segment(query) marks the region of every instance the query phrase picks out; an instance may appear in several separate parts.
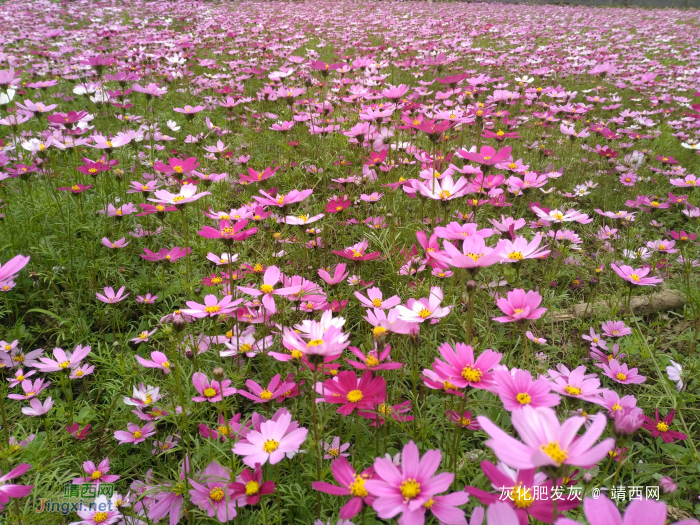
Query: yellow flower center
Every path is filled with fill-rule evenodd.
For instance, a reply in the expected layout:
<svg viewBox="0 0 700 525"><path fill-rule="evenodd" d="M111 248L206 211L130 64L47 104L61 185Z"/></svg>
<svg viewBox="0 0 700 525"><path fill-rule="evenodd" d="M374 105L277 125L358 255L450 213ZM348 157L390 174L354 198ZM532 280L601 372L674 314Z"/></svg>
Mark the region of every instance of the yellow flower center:
<svg viewBox="0 0 700 525"><path fill-rule="evenodd" d="M316 340L312 340L307 343L307 347L313 347L318 346L324 344L324 341L321 339L314 339Z"/></svg>
<svg viewBox="0 0 700 525"><path fill-rule="evenodd" d="M348 393L346 397L348 401L352 403L356 403L360 402L363 398L363 394L362 391L358 390L353 390Z"/></svg>
<svg viewBox="0 0 700 525"><path fill-rule="evenodd" d="M91 479L94 480L100 479L102 476L102 472L97 470L91 474Z"/></svg>
<svg viewBox="0 0 700 525"><path fill-rule="evenodd" d="M218 312L220 310L220 306L216 305L212 306L208 306L204 309L206 313L210 313L209 314Z"/></svg>
<svg viewBox="0 0 700 525"><path fill-rule="evenodd" d="M568 451L562 450L558 442L551 442L546 445L541 445L540 449L559 465L561 465L568 457Z"/></svg>
<svg viewBox="0 0 700 525"><path fill-rule="evenodd" d="M349 489L352 496L364 498L364 497L368 496L368 492L365 487L365 481L363 477L356 475L354 482L350 484Z"/></svg>
<svg viewBox="0 0 700 525"><path fill-rule="evenodd" d="M64 369L70 366L70 362L69 361L65 361L63 362L62 362L58 365L60 369L61 368Z"/></svg>
<svg viewBox="0 0 700 525"><path fill-rule="evenodd" d="M462 369L461 375L464 379L470 382L480 382L483 375L480 369L474 368L468 365Z"/></svg>
<svg viewBox="0 0 700 525"><path fill-rule="evenodd" d="M411 499L417 497L420 493L420 484L416 480L412 478L408 478L401 483L400 488L401 493L406 500Z"/></svg>
<svg viewBox="0 0 700 525"><path fill-rule="evenodd" d="M458 387L448 381L443 381L443 386L444 390L458 390Z"/></svg>
<svg viewBox="0 0 700 525"><path fill-rule="evenodd" d="M252 496L258 493L260 488L259 484L256 481L252 480L248 482L247 482L245 486L245 490L246 496Z"/></svg>
<svg viewBox="0 0 700 525"><path fill-rule="evenodd" d="M176 173L182 173L183 171L182 167L178 165L179 166L174 166L173 169Z"/></svg>
<svg viewBox="0 0 700 525"><path fill-rule="evenodd" d="M439 195L441 199L448 199L451 195L451 193L447 190L442 190Z"/></svg>
<svg viewBox="0 0 700 525"><path fill-rule="evenodd" d="M430 509L434 504L435 503L433 498L431 497L429 501L423 504L423 505L426 509Z"/></svg>
<svg viewBox="0 0 700 525"><path fill-rule="evenodd" d="M269 453L275 452L278 448L279 446L279 442L271 439L264 442L263 447L264 452Z"/></svg>
<svg viewBox="0 0 700 525"><path fill-rule="evenodd" d="M630 274L630 278L635 282L639 282L640 279L638 275L636 274Z"/></svg>
<svg viewBox="0 0 700 525"><path fill-rule="evenodd" d="M80 189L80 187L76 185L75 185L70 188L74 191L79 191Z"/></svg>
<svg viewBox="0 0 700 525"><path fill-rule="evenodd" d="M14 378L18 381L23 381L25 378L25 376L23 375L19 375Z"/></svg>
<svg viewBox="0 0 700 525"><path fill-rule="evenodd" d="M621 381L625 381L627 378L628 377L624 374L620 372L616 375L616 378Z"/></svg>
<svg viewBox="0 0 700 525"><path fill-rule="evenodd" d="M371 355L368 355L366 361L366 365L370 368L374 367L378 365L379 365L379 360L375 357Z"/></svg>
<svg viewBox="0 0 700 525"><path fill-rule="evenodd" d="M565 386L565 390L569 395L576 396L580 395L583 392L580 388L569 385Z"/></svg>
<svg viewBox="0 0 700 525"><path fill-rule="evenodd" d="M140 431L136 431L133 433L133 437L136 439L138 439L142 437L142 432Z"/></svg>
<svg viewBox="0 0 700 525"><path fill-rule="evenodd" d="M615 403L611 408L612 412L622 410L622 406L617 403Z"/></svg>
<svg viewBox="0 0 700 525"><path fill-rule="evenodd" d="M95 523L101 523L107 520L109 515L105 512L98 512L94 514L92 518Z"/></svg>
<svg viewBox="0 0 700 525"><path fill-rule="evenodd" d="M470 425L471 423L471 419L469 418L464 418L464 417L460 419L460 424L462 427L466 427Z"/></svg>
<svg viewBox="0 0 700 525"><path fill-rule="evenodd" d="M204 396L210 398L216 396L217 394L216 390L210 387L208 388L206 388L203 392Z"/></svg>
<svg viewBox="0 0 700 525"><path fill-rule="evenodd" d="M260 286L260 291L266 294L272 293L274 289L273 286L266 284L264 284Z"/></svg>
<svg viewBox="0 0 700 525"><path fill-rule="evenodd" d="M529 394L525 393L518 393L516 397L517 401L522 405L527 405L531 403L531 397Z"/></svg>
<svg viewBox="0 0 700 525"><path fill-rule="evenodd" d="M174 202L179 202L185 199L185 197L183 196L177 195L179 196L175 196L173 199Z"/></svg>
<svg viewBox="0 0 700 525"><path fill-rule="evenodd" d="M662 432L666 432L670 429L669 425L664 422L658 422L656 426L657 430L661 431Z"/></svg>
<svg viewBox="0 0 700 525"><path fill-rule="evenodd" d="M381 307L382 303L382 300L380 299L373 299L372 301L372 305L375 307Z"/></svg>
<svg viewBox="0 0 700 525"><path fill-rule="evenodd" d="M523 255L522 252L518 251L514 251L514 252L509 253L508 258L511 260L521 260L523 259Z"/></svg>
<svg viewBox="0 0 700 525"><path fill-rule="evenodd" d="M260 398L266 400L268 400L272 398L273 396L272 392L266 389L264 389L259 395Z"/></svg>
<svg viewBox="0 0 700 525"><path fill-rule="evenodd" d="M216 285L221 283L223 280L223 279L219 277L215 277L211 279L211 283Z"/></svg>
<svg viewBox="0 0 700 525"><path fill-rule="evenodd" d="M217 502L221 501L224 497L224 492L222 488L218 487L215 488L211 490L209 495L210 499L216 502Z"/></svg>
<svg viewBox="0 0 700 525"><path fill-rule="evenodd" d="M432 312L429 310L425 308L424 308L420 310L418 314L422 319L424 319L430 316Z"/></svg>

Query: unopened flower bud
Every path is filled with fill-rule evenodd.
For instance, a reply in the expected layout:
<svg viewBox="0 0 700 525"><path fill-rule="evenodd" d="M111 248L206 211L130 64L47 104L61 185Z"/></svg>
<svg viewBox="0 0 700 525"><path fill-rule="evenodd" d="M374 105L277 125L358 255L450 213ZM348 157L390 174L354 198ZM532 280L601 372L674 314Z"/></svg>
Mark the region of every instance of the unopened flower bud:
<svg viewBox="0 0 700 525"><path fill-rule="evenodd" d="M185 356L188 360L192 360L194 357L194 353L192 352L193 351L189 349L185 351Z"/></svg>
<svg viewBox="0 0 700 525"><path fill-rule="evenodd" d="M221 381L225 378L225 374L223 368L219 367L217 367L213 369L213 376L217 381Z"/></svg>
<svg viewBox="0 0 700 525"><path fill-rule="evenodd" d="M180 313L177 312L173 314L172 323L173 329L177 332L182 332L186 328L187 324L186 322Z"/></svg>
<svg viewBox="0 0 700 525"><path fill-rule="evenodd" d="M471 279L467 281L466 286L466 290L469 292L471 292L476 288L477 284L474 280Z"/></svg>
<svg viewBox="0 0 700 525"><path fill-rule="evenodd" d="M664 494L669 494L675 492L678 488L677 484L674 483L673 479L667 476L659 478L658 482L659 486Z"/></svg>
<svg viewBox="0 0 700 525"><path fill-rule="evenodd" d="M581 475L581 480L584 485L590 485L593 481L593 477L590 472L585 472L582 477Z"/></svg>

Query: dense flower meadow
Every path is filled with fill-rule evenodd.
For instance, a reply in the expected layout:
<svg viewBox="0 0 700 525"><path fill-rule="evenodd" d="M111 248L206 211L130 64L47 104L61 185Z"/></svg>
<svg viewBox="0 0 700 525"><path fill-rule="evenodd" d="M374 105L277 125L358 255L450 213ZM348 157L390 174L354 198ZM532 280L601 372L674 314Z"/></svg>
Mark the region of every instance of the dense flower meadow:
<svg viewBox="0 0 700 525"><path fill-rule="evenodd" d="M700 20L697 11L412 2L157 2L10 0L0 9L0 520L3 524L278 524L611 525L697 525L700 514L700 347L700 177Z"/></svg>

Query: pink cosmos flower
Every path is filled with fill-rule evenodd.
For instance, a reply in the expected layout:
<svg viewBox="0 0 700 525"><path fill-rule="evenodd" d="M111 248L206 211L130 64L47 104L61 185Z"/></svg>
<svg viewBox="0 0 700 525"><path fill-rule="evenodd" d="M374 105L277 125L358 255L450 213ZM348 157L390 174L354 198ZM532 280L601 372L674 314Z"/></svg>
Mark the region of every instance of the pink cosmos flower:
<svg viewBox="0 0 700 525"><path fill-rule="evenodd" d="M137 355L135 357L138 363L142 366L149 368L157 368L162 370L166 375L170 373L170 363L166 355L159 351L152 351L151 354L151 361L147 360Z"/></svg>
<svg viewBox="0 0 700 525"><path fill-rule="evenodd" d="M440 305L444 297L441 287L431 287L429 297L416 300L412 298L409 299L406 306L401 305L397 306L401 320L410 323L422 323L429 319L439 319L448 315L452 308L451 306L441 307Z"/></svg>
<svg viewBox="0 0 700 525"><path fill-rule="evenodd" d="M104 458L97 467L92 461L87 461L83 463L83 468L85 473L85 477L76 478L72 480L72 484L93 483L98 484L103 482L106 483L112 483L120 479L120 475L110 475L106 473L110 471L110 462L109 458Z"/></svg>
<svg viewBox="0 0 700 525"><path fill-rule="evenodd" d="M435 228L435 233L440 239L457 240L461 241L471 237L478 236L485 239L493 235L493 230L489 228L479 229L477 223L465 223L460 225L459 223L452 221L446 227L439 226Z"/></svg>
<svg viewBox="0 0 700 525"><path fill-rule="evenodd" d="M450 420L452 422L460 426L461 428L465 428L473 431L482 429L475 417L473 417L472 413L468 411L464 411L461 415L455 411L447 411L446 415Z"/></svg>
<svg viewBox="0 0 700 525"><path fill-rule="evenodd" d="M21 410L25 415L30 416L42 416L46 414L50 410L54 403L50 395L45 400L43 404L41 402L38 398L35 397L31 399L30 403L30 407L23 407Z"/></svg>
<svg viewBox="0 0 700 525"><path fill-rule="evenodd" d="M506 370L497 370L493 375L497 392L506 410L511 411L519 410L527 406L534 408L556 406L561 402L558 395L551 393L551 385L549 380L543 377L533 380L530 372L526 370L514 369L511 373Z"/></svg>
<svg viewBox="0 0 700 525"><path fill-rule="evenodd" d="M634 285L645 286L653 286L663 281L663 279L656 277L646 277L650 270L650 268L643 268L635 269L627 265L623 265L620 267L613 262L610 267L624 280Z"/></svg>
<svg viewBox="0 0 700 525"><path fill-rule="evenodd" d="M612 418L616 415L617 412L625 410L629 410L636 407L636 398L631 395L627 395L621 398L617 392L605 388L602 393L603 401L600 405L608 409L608 416Z"/></svg>
<svg viewBox="0 0 700 525"><path fill-rule="evenodd" d="M467 237L463 242L461 251L450 242L446 240L443 244L444 253L434 252L432 257L453 267L466 268L473 276L480 268L489 266L499 262L499 258L493 249L486 246L483 238L479 235Z"/></svg>
<svg viewBox="0 0 700 525"><path fill-rule="evenodd" d="M96 297L102 302L106 303L111 304L119 302L123 300L131 294L129 293L123 295L126 286L122 286L115 295L113 287L104 287L104 295L96 293Z"/></svg>
<svg viewBox="0 0 700 525"><path fill-rule="evenodd" d="M261 467L268 461L273 465L278 463L285 457L286 453L296 451L305 440L309 429L297 426L296 421L293 425L293 430L288 431L292 425L291 413L284 411L279 416L277 420L269 420L262 423L259 430L251 430L246 436L246 442L240 441L234 445L233 450L234 454L245 456L243 462L250 467L255 467L258 463Z"/></svg>
<svg viewBox="0 0 700 525"><path fill-rule="evenodd" d="M203 402L207 401L213 403L221 401L226 397L237 393L236 388L230 388L231 380L225 379L220 382L215 380L210 381L203 372L195 372L192 379L194 387L201 395L193 397L192 400L196 402Z"/></svg>
<svg viewBox="0 0 700 525"><path fill-rule="evenodd" d="M347 266L345 263L341 263L336 265L333 271L333 276L331 276L328 270L322 268L318 270L318 274L326 283L330 285L334 285L338 284L344 280L350 273L345 271Z"/></svg>
<svg viewBox="0 0 700 525"><path fill-rule="evenodd" d="M149 332L150 331L142 331L137 337L130 339L130 343L131 342L135 344L144 343L148 342L150 336L154 334L158 329L156 328Z"/></svg>
<svg viewBox="0 0 700 525"><path fill-rule="evenodd" d="M533 240L528 243L527 239L520 236L516 237L514 241L507 239L502 239L495 248L495 252L500 258L502 263L513 263L528 259L542 258L549 254L550 250L543 248L538 249L543 237L542 235L536 235Z"/></svg>
<svg viewBox="0 0 700 525"><path fill-rule="evenodd" d="M369 351L366 356L358 347L349 346L349 350L362 361L360 362L347 359L346 363L357 369L366 370L394 370L402 367L402 363L392 362L389 359L391 349L390 345L385 346L381 352L376 349L376 340L374 350Z"/></svg>
<svg viewBox="0 0 700 525"><path fill-rule="evenodd" d="M473 388L490 390L493 386L493 378L494 372L490 372L500 361L503 355L490 349L484 350L475 361L472 347L463 343L457 343L454 348L448 343L443 343L437 348L446 362L436 358L434 368L437 373L448 378L451 383L460 388L465 388L469 386Z"/></svg>
<svg viewBox="0 0 700 525"><path fill-rule="evenodd" d="M344 452L351 446L349 442L344 443L341 447L340 442L340 437L336 436L330 443L323 442L324 450L326 454L323 459L336 459L340 457L347 457L350 455Z"/></svg>
<svg viewBox="0 0 700 525"><path fill-rule="evenodd" d="M9 388L13 388L23 382L26 378L30 377L36 373L36 371L30 371L25 373L21 367L15 371L13 378L6 378L9 383Z"/></svg>
<svg viewBox="0 0 700 525"><path fill-rule="evenodd" d="M105 236L102 240L102 244L107 248L116 249L125 247L130 243L126 241L124 237L118 240L113 242L111 241L106 237Z"/></svg>
<svg viewBox="0 0 700 525"><path fill-rule="evenodd" d="M176 262L177 260L190 254L192 250L191 248L181 248L177 246L170 249L166 248L162 248L156 253L147 248L144 248L145 255L140 255L140 257L151 262L168 261L172 263Z"/></svg>
<svg viewBox="0 0 700 525"><path fill-rule="evenodd" d="M193 301L186 301L188 309L182 309L182 313L189 315L195 318L214 317L222 315L227 315L233 312L237 306L244 301L241 299L233 300L232 295L226 295L220 301L214 294L210 294L204 297L204 305Z"/></svg>
<svg viewBox="0 0 700 525"><path fill-rule="evenodd" d="M454 476L450 473L435 474L443 457L439 450L429 450L420 459L418 448L412 440L403 447L400 466L394 465L392 461L385 458L377 458L374 465L375 477L365 482L368 492L377 498L371 505L381 519L390 519L401 513L400 521L408 525L423 525L428 507L438 520L448 525L459 525L464 523L464 513L455 507L469 501L465 494L453 498L447 497L438 504L436 498L438 494L449 489Z"/></svg>
<svg viewBox="0 0 700 525"><path fill-rule="evenodd" d="M8 483L9 480L20 476L27 472L31 467L31 465L27 463L22 463L10 471L3 475L0 470L0 509L11 500L9 498L19 498L27 496L31 493L33 486L20 485L16 484Z"/></svg>
<svg viewBox="0 0 700 525"><path fill-rule="evenodd" d="M216 239L220 239L227 243L232 243L235 241L242 241L257 233L258 227L245 229L248 223L248 219L243 219L235 222L232 226L229 220L220 220L217 228L206 225L201 230L197 232L201 237Z"/></svg>
<svg viewBox="0 0 700 525"><path fill-rule="evenodd" d="M461 150L457 151L457 155L469 161L475 162L479 164L488 166L497 164L511 158L510 154L513 148L509 146L502 149L497 152L495 149L489 146L482 146L479 153L475 153L476 149L474 146L471 151Z"/></svg>
<svg viewBox="0 0 700 525"><path fill-rule="evenodd" d="M608 364L603 364L601 368L603 369L603 374L617 382L623 384L636 384L643 383L646 379L646 377L638 374L638 369L636 368L628 369L627 364L621 364L616 359L612 359Z"/></svg>
<svg viewBox="0 0 700 525"><path fill-rule="evenodd" d="M51 385L50 381L45 383L43 377L32 382L31 380L25 380L20 383L24 394L8 394L8 399L19 400L26 400L33 399L45 389Z"/></svg>
<svg viewBox="0 0 700 525"><path fill-rule="evenodd" d="M611 337L622 337L628 335L632 333L631 329L625 325L624 321L607 321L602 324L602 328L604 335Z"/></svg>
<svg viewBox="0 0 700 525"><path fill-rule="evenodd" d="M384 300L382 292L379 288L375 287L367 289L367 297L356 291L355 295L360 302L367 308L371 308L390 309L400 304L402 300L396 295L395 295L388 299Z"/></svg>
<svg viewBox="0 0 700 525"><path fill-rule="evenodd" d="M262 205L282 207L285 207L291 204L300 202L304 200L313 193L313 189L308 189L303 191L293 190L285 196L281 194L275 197L271 196L263 190L259 190L263 197L254 196L253 198Z"/></svg>
<svg viewBox="0 0 700 525"><path fill-rule="evenodd" d="M237 507L242 505L234 497L233 490L229 485L231 478L230 472L216 462L212 462L197 476L197 480L189 478L191 486L190 495L191 501L207 514L211 518L216 517L220 523L227 523L237 516ZM171 523L174 517L171 513Z"/></svg>
<svg viewBox="0 0 700 525"><path fill-rule="evenodd" d="M127 423L127 431L115 431L114 436L119 442L119 444L131 443L135 445L144 441L149 437L155 434L155 424L151 422L147 422L142 428L133 423Z"/></svg>
<svg viewBox="0 0 700 525"><path fill-rule="evenodd" d="M212 193L205 191L197 194L197 187L193 184L187 184L182 186L177 194L174 194L166 190L156 190L154 194L156 198L149 198L148 201L166 205L181 206L195 201Z"/></svg>
<svg viewBox="0 0 700 525"><path fill-rule="evenodd" d="M271 266L267 268L263 277L263 283L259 289L255 288L238 286L239 290L254 297L263 296L262 303L269 313L273 314L277 312L274 295L287 296L298 293L301 289L301 285L292 286L284 288L275 289L274 287L280 281L281 273L277 266Z"/></svg>
<svg viewBox="0 0 700 525"><path fill-rule="evenodd" d="M371 310L367 310L367 316L362 318L374 327L372 331L375 338L383 337L390 333L408 334L417 329L420 324L405 321L400 318L400 311L397 307L386 311L378 308Z"/></svg>
<svg viewBox="0 0 700 525"><path fill-rule="evenodd" d="M548 371L553 378L551 386L552 390L566 396L584 400L592 403L601 404L600 394L603 392L600 388L600 381L594 373L590 376L586 375L586 369L585 365L581 365L566 375L560 374L552 370Z"/></svg>
<svg viewBox="0 0 700 525"><path fill-rule="evenodd" d="M41 363L34 364L34 367L40 371L46 373L69 370L80 366L81 361L91 353L91 346L86 346L78 345L73 352L66 352L62 349L57 347L53 350L54 360L47 357L38 358Z"/></svg>
<svg viewBox="0 0 700 525"><path fill-rule="evenodd" d="M355 261L362 261L375 259L381 255L380 252L365 253L368 247L368 241L364 240L341 251L337 250L332 250L332 253L344 258Z"/></svg>
<svg viewBox="0 0 700 525"><path fill-rule="evenodd" d="M522 289L516 289L507 293L507 298L501 298L497 300L496 304L505 315L492 319L501 323L514 322L522 322L539 318L548 310L545 308L538 308L542 301L541 295L535 291L530 291L526 292Z"/></svg>
<svg viewBox="0 0 700 525"><path fill-rule="evenodd" d="M525 469L544 467L559 467L563 465L590 467L605 458L614 445L614 438L608 438L594 446L595 441L601 436L606 426L606 416L601 413L596 414L591 425L581 437L575 436L586 419L582 417L571 417L561 425L554 409L546 407L534 408L527 406L520 410L514 411L511 416L513 425L523 440L523 443L509 435L484 416L477 418L483 429L491 438L484 443L493 450L497 458L512 468Z"/></svg>
<svg viewBox="0 0 700 525"><path fill-rule="evenodd" d="M273 399L277 399L296 386L295 382L281 382L281 374L276 374L270 381L269 385L265 388L263 388L256 382L252 380L246 380L246 385L250 392L243 390L238 390L237 393L242 396L252 400L256 403L265 403Z"/></svg>
<svg viewBox="0 0 700 525"><path fill-rule="evenodd" d="M360 513L364 505L372 506L376 498L367 491L366 482L374 477L374 469L370 467L358 474L345 457L340 457L331 463L331 471L333 476L340 486L321 481L312 482L312 488L319 491L336 496L351 496L351 498L340 510L340 518L344 520L348 520Z"/></svg>

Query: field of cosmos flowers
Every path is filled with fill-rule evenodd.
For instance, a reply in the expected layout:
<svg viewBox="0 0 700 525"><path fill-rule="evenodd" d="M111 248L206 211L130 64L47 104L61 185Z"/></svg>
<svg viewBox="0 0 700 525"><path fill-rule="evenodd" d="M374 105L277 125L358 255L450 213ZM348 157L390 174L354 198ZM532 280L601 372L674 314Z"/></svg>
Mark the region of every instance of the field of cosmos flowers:
<svg viewBox="0 0 700 525"><path fill-rule="evenodd" d="M286 524L603 525L697 525L700 514L700 174L700 17L697 11L417 2L184 2L11 0L0 8L0 523L22 525Z"/></svg>

